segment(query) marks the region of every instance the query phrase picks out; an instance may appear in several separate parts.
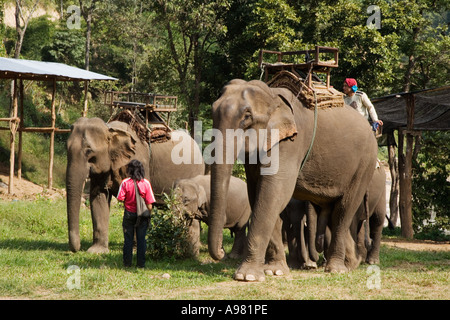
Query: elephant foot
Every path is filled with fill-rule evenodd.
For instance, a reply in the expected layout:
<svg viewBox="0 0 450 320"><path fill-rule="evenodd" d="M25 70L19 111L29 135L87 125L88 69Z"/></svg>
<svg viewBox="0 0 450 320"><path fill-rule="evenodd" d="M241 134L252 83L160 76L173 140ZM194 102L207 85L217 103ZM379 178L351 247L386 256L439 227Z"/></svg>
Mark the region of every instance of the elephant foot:
<svg viewBox="0 0 450 320"><path fill-rule="evenodd" d="M99 245L101 244L93 244L87 251L88 253L99 254L109 253L109 250L107 246Z"/></svg>
<svg viewBox="0 0 450 320"><path fill-rule="evenodd" d="M76 252L80 251L81 247L80 243L76 244L69 244L69 249L70 251L75 253Z"/></svg>
<svg viewBox="0 0 450 320"><path fill-rule="evenodd" d="M303 266L303 269L309 270L312 269L317 269L318 267L316 262L311 260L306 262L305 262Z"/></svg>
<svg viewBox="0 0 450 320"><path fill-rule="evenodd" d="M379 262L379 257L369 256L366 259L366 263L371 264L369 265L379 264L380 260Z"/></svg>
<svg viewBox="0 0 450 320"><path fill-rule="evenodd" d="M264 269L263 265L259 265L246 263L243 263L234 274L234 280L241 281L254 282L258 281L260 282L265 281Z"/></svg>
<svg viewBox="0 0 450 320"><path fill-rule="evenodd" d="M286 275L290 273L289 268L286 263L285 261L279 261L275 262L271 262L267 264L264 265L264 273L267 275L281 276Z"/></svg>
<svg viewBox="0 0 450 320"><path fill-rule="evenodd" d="M344 261L336 259L330 259L330 261L328 261L325 267L325 272L336 273L345 273L349 271L344 262Z"/></svg>

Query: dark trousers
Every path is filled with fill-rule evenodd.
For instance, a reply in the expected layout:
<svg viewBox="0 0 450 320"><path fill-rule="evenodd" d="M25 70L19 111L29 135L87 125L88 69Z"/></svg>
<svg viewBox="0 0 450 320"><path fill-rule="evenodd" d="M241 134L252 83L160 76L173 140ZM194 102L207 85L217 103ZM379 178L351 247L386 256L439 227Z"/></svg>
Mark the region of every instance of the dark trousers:
<svg viewBox="0 0 450 320"><path fill-rule="evenodd" d="M137 214L129 211L125 210L122 224L123 228L124 235L123 258L123 263L125 267L131 266L132 262L133 244L135 231L136 229L137 253L137 267L145 267L145 262L146 240L145 238L149 223L149 218L142 218L136 227L137 218Z"/></svg>

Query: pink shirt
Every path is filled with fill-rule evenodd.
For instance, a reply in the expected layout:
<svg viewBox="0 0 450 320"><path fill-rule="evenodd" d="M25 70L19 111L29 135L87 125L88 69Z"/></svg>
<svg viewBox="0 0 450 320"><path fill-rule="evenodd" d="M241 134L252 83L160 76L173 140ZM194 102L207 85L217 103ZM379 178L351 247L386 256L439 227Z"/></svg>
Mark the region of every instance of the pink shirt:
<svg viewBox="0 0 450 320"><path fill-rule="evenodd" d="M122 181L119 190L117 197L118 201L124 201L124 205L126 210L130 212L135 212L137 211L136 207L136 203L134 182L131 178L127 178ZM147 179L142 179L144 180L137 181L139 192L144 199L146 204L150 204L156 202L150 183Z"/></svg>

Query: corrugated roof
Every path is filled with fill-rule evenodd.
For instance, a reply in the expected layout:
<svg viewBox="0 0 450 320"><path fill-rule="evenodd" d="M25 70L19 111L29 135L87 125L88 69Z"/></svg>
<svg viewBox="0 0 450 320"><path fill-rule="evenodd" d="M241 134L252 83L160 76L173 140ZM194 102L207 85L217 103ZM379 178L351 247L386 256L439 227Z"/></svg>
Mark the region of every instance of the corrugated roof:
<svg viewBox="0 0 450 320"><path fill-rule="evenodd" d="M118 79L97 73L70 66L65 64L52 62L47 62L21 59L3 58L0 57L0 78L14 79L15 78L31 80L48 80L55 79L58 81L74 81L97 80L118 80Z"/></svg>

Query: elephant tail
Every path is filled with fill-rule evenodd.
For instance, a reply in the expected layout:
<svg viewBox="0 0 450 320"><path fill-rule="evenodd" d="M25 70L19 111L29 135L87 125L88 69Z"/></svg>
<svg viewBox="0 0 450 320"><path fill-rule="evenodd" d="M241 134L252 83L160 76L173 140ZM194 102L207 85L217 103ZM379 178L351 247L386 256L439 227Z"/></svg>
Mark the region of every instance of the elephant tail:
<svg viewBox="0 0 450 320"><path fill-rule="evenodd" d="M369 193L368 190L364 196L364 206L365 212L366 214L364 223L365 225L365 245L368 251L369 250L371 249L372 243L370 236L370 223L369 218L370 220L369 201Z"/></svg>

